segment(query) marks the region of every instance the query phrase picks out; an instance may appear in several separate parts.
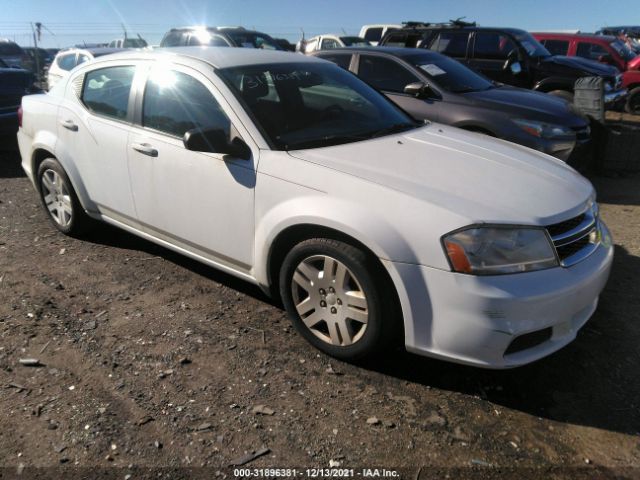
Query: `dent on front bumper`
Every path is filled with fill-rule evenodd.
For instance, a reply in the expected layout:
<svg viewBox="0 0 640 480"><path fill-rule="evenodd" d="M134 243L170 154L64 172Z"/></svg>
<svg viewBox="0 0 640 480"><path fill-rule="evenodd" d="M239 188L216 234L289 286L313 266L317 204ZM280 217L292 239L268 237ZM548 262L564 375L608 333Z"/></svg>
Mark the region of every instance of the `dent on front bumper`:
<svg viewBox="0 0 640 480"><path fill-rule="evenodd" d="M499 369L520 366L542 358L570 343L595 311L599 295L607 282L613 257L613 247L606 226L601 222L603 240L595 251L583 261L568 268L561 267L535 272L496 276L472 276L416 265L386 262L398 288L405 318L405 342L407 350L418 354L481 367ZM526 335L534 337L542 330L547 335L529 345ZM510 347L516 338L520 338L517 349Z"/></svg>

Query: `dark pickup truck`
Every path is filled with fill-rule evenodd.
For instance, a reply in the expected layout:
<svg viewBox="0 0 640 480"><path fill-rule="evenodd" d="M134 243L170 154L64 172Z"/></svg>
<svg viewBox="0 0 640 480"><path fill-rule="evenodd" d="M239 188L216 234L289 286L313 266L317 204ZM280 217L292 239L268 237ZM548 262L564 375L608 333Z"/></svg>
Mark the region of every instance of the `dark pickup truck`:
<svg viewBox="0 0 640 480"><path fill-rule="evenodd" d="M381 45L426 48L454 58L495 81L520 87L553 94L572 101L575 81L579 78L587 76L599 76L605 80L605 103L609 106L620 104L626 95L626 90L620 87L622 78L617 69L613 67L582 58L553 55L527 31L511 28L478 27L473 23L454 21L450 23L438 24L415 22L407 22L402 29L387 33L380 42Z"/></svg>
<svg viewBox="0 0 640 480"><path fill-rule="evenodd" d="M18 109L20 106L22 97L27 94L37 93L41 90L34 86L34 76L32 72L19 68L10 68L0 59L0 135L4 135L15 134L18 130Z"/></svg>

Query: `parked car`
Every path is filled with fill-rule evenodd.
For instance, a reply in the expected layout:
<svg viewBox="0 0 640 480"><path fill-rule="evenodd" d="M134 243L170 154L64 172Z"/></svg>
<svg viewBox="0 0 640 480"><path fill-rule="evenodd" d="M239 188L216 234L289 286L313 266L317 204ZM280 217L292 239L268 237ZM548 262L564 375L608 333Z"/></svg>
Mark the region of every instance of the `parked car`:
<svg viewBox="0 0 640 480"><path fill-rule="evenodd" d="M159 47L207 46L256 48L270 50L282 50L282 47L271 37L265 33L249 30L242 27L210 27L192 26L194 27L173 28L163 38Z"/></svg>
<svg viewBox="0 0 640 480"><path fill-rule="evenodd" d="M616 37L600 35L540 33L533 33L534 37L554 55L576 56L612 65L622 71L622 87L629 90L626 105L627 112L640 113L640 56L635 53L623 42Z"/></svg>
<svg viewBox="0 0 640 480"><path fill-rule="evenodd" d="M25 97L18 139L23 168L36 188L51 223L65 234L80 235L89 217L105 221L253 283L282 300L296 328L311 343L328 354L348 360L374 355L401 340L413 352L484 367L505 368L532 362L568 344L593 313L609 273L613 254L611 236L599 217L593 185L561 161L523 147L441 124L416 122L385 97L344 69L315 57L282 52L200 47L126 53L81 65L50 94Z"/></svg>
<svg viewBox="0 0 640 480"><path fill-rule="evenodd" d="M449 56L482 73L494 81L556 95L572 102L575 81L579 78L587 76L600 76L606 81L606 91L605 100L607 105L614 106L626 96L626 91L620 87L622 79L617 70L613 67L577 57L554 56L529 33L523 30L508 28L479 27L472 23L458 22L443 24L425 24L417 22L411 22L401 30L389 33L381 41L380 45L427 48Z"/></svg>
<svg viewBox="0 0 640 480"><path fill-rule="evenodd" d="M306 40L302 40L298 45L298 51L305 54L309 54L315 51L339 48L347 47L366 46L370 45L368 41L360 37L331 34L319 35Z"/></svg>
<svg viewBox="0 0 640 480"><path fill-rule="evenodd" d="M138 35L138 38L133 38L129 37L112 40L108 45L108 48L116 48L120 49L125 48L144 48L148 46L147 41Z"/></svg>
<svg viewBox="0 0 640 480"><path fill-rule="evenodd" d="M35 79L33 73L27 70L8 66L3 60L0 60L0 135L15 135L18 130L18 110L20 106L22 97L29 94L35 93L41 91L34 84Z"/></svg>
<svg viewBox="0 0 640 480"><path fill-rule="evenodd" d="M40 78L52 62L54 57L48 50L42 48L26 47L23 50L29 59L25 63L24 68L31 71Z"/></svg>
<svg viewBox="0 0 640 480"><path fill-rule="evenodd" d="M282 50L287 51L294 52L295 50L295 45L290 42L286 39L282 38L274 38L274 42L280 46Z"/></svg>
<svg viewBox="0 0 640 480"><path fill-rule="evenodd" d="M388 32L402 28L402 25L398 24L374 24L370 25L364 25L360 31L359 36L369 42L371 45L376 46L384 35Z"/></svg>
<svg viewBox="0 0 640 480"><path fill-rule="evenodd" d="M62 50L58 53L49 68L47 75L47 82L49 90L53 88L61 79L66 77L71 70L77 66L98 57L122 51L124 49L116 48L110 48L101 47L97 48L73 49Z"/></svg>
<svg viewBox="0 0 640 480"><path fill-rule="evenodd" d="M7 39L0 38L0 59L4 61L4 63L10 67L23 68L28 62L29 58L20 46L14 42Z"/></svg>
<svg viewBox="0 0 640 480"><path fill-rule="evenodd" d="M590 142L589 121L564 100L542 93L494 83L451 58L428 50L393 47L361 47L317 52L316 56L329 60L351 71L370 85L379 90L416 119L427 119L507 140L553 155L563 160L568 160L576 145L582 149Z"/></svg>

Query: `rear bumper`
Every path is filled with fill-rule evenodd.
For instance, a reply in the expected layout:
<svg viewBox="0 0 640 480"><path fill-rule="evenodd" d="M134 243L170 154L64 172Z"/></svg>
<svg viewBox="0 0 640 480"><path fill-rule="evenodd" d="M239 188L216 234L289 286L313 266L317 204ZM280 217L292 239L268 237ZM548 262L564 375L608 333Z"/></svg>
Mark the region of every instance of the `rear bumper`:
<svg viewBox="0 0 640 480"><path fill-rule="evenodd" d="M568 268L556 268L535 272L496 276L479 276L465 275L417 265L399 264L387 265L398 286L405 320L405 342L407 350L419 354L486 368L501 369L523 365L547 356L571 342L596 309L599 295L608 278L613 257L613 247L606 227L602 222L603 240L594 253L581 262Z"/></svg>

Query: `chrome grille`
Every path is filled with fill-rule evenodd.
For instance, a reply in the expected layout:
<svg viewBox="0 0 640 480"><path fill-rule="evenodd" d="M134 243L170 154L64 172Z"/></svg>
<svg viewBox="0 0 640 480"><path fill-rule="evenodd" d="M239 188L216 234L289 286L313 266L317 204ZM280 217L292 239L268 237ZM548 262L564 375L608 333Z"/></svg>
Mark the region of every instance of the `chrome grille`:
<svg viewBox="0 0 640 480"><path fill-rule="evenodd" d="M594 252L599 242L597 207L592 207L582 214L568 220L548 226L546 228L552 240L559 259L562 266L567 267L575 264L583 260Z"/></svg>

